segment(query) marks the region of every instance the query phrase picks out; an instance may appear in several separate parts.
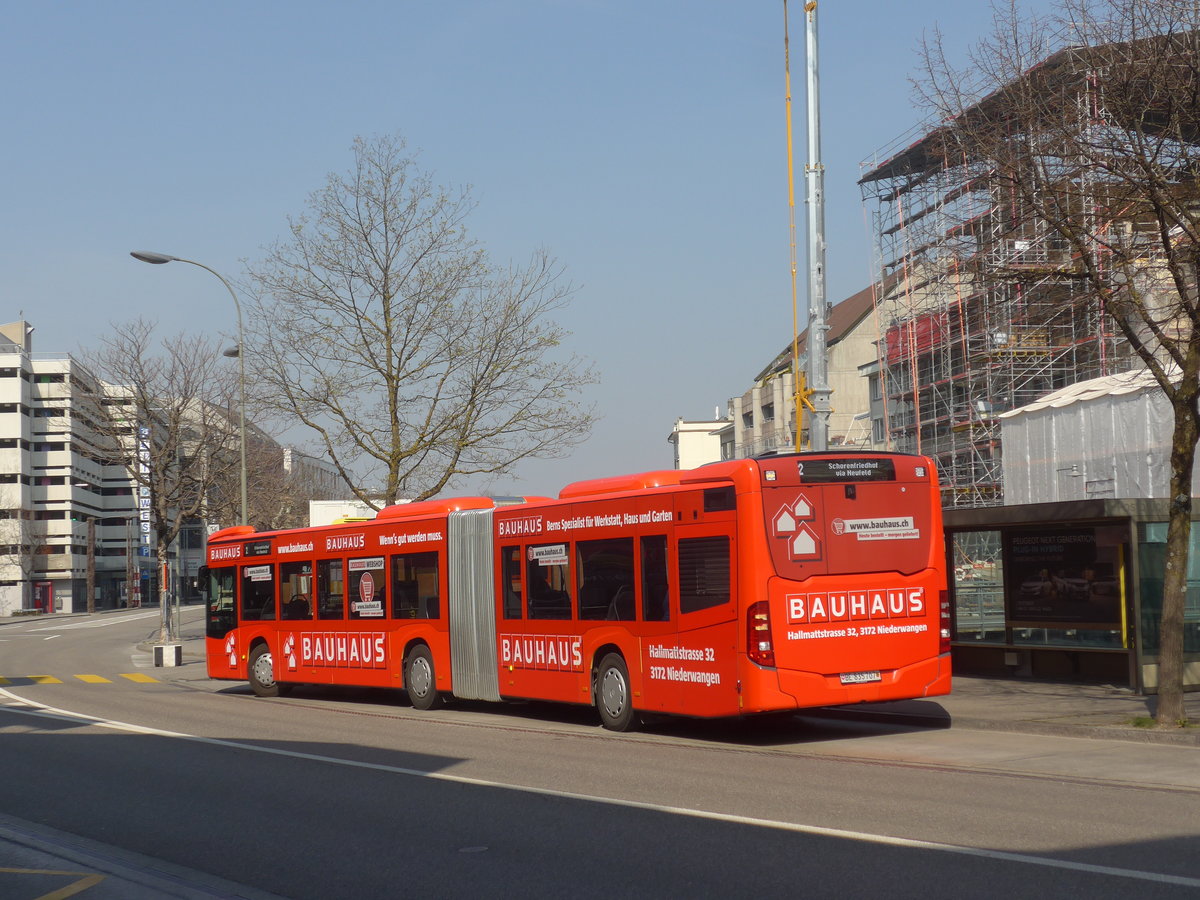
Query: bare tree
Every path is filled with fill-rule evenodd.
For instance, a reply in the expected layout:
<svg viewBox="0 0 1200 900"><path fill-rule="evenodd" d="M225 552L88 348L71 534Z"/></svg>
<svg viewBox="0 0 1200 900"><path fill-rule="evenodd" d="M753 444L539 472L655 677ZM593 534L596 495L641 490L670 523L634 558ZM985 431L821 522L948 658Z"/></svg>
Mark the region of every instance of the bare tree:
<svg viewBox="0 0 1200 900"><path fill-rule="evenodd" d="M89 366L106 383L105 396L96 410L91 411L100 434L106 463L126 466L135 484L135 505L146 517L160 572L165 571L169 548L187 522L204 517L215 494L237 495L239 459L237 421L230 413L236 393L236 374L223 358L216 343L205 338L182 334L156 341L152 324L140 320L115 327L89 361ZM169 640L169 622L164 614L162 640Z"/></svg>
<svg viewBox="0 0 1200 900"><path fill-rule="evenodd" d="M37 518L34 510L22 504L19 490L7 488L0 492L0 573L5 580L16 581L19 595L15 609L30 609L33 604L33 584L39 574L44 574L48 537L47 521Z"/></svg>
<svg viewBox="0 0 1200 900"><path fill-rule="evenodd" d="M1177 725L1187 721L1183 702L1184 618L1193 491L1192 474L1200 428L1200 312L1196 299L1200 258L1200 6L1177 0L1064 0L1053 15L1024 16L1014 2L996 14L993 33L977 46L963 69L951 65L939 34L925 44L917 96L945 123L939 130L947 152L976 163L1015 239L1038 228L1058 241L1064 252L1056 263L1062 276L1078 279L1090 301L1100 304L1128 346L1155 379L1175 414L1170 458L1169 519L1159 644L1158 724Z"/></svg>
<svg viewBox="0 0 1200 900"><path fill-rule="evenodd" d="M291 240L277 245L249 274L256 289L246 362L255 368L256 393L278 413L305 426L357 496L373 507L434 495L460 476L504 472L521 459L558 456L588 435L594 417L576 398L596 378L588 365L576 357L554 358L566 334L547 317L566 303L572 291L555 261L539 250L525 266L498 268L466 231L465 222L474 205L467 191L440 188L416 164L399 137L354 141L354 165L345 176L334 175L310 197L308 213L290 222Z"/></svg>

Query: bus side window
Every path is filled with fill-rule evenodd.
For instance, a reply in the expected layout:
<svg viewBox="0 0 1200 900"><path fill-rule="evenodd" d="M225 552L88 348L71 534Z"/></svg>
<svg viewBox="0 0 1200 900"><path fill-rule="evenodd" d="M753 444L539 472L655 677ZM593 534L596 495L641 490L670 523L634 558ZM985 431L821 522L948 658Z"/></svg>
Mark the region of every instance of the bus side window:
<svg viewBox="0 0 1200 900"><path fill-rule="evenodd" d="M651 535L640 538L641 552L641 574L643 614L644 621L669 621L670 616L668 570L667 565L667 537L663 535Z"/></svg>
<svg viewBox="0 0 1200 900"><path fill-rule="evenodd" d="M393 603L392 614L394 619L438 619L440 614L440 586L438 568L438 555L436 551L431 551L393 556L391 560L391 578Z"/></svg>
<svg viewBox="0 0 1200 900"><path fill-rule="evenodd" d="M508 619L522 619L523 601L523 587L521 577L521 548L517 546L506 546L501 549L501 586L503 598L503 618Z"/></svg>
<svg viewBox="0 0 1200 900"><path fill-rule="evenodd" d="M530 547L534 551L548 551L551 555L541 556L532 553L526 567L526 583L528 587L528 619L568 620L572 618L571 601L569 590L570 580L569 561L558 562L560 552L565 555L566 547L563 543L541 547Z"/></svg>
<svg viewBox="0 0 1200 900"><path fill-rule="evenodd" d="M311 562L305 561L284 563L280 565L280 602L284 619L295 620L312 619L311 593L312 571Z"/></svg>
<svg viewBox="0 0 1200 900"><path fill-rule="evenodd" d="M272 620L276 618L275 599L275 584L273 576L273 567L269 563L242 567L241 619L245 621L260 620Z"/></svg>
<svg viewBox="0 0 1200 900"><path fill-rule="evenodd" d="M637 617L634 593L634 543L632 537L576 542L576 555L578 574L578 616L582 620L632 621Z"/></svg>
<svg viewBox="0 0 1200 900"><path fill-rule="evenodd" d="M340 558L332 560L323 560L318 563L318 619L342 619L344 608L344 593L343 562Z"/></svg>
<svg viewBox="0 0 1200 900"><path fill-rule="evenodd" d="M681 539L678 545L678 556L680 607L681 613L694 612L723 604L731 599L730 539L726 535Z"/></svg>

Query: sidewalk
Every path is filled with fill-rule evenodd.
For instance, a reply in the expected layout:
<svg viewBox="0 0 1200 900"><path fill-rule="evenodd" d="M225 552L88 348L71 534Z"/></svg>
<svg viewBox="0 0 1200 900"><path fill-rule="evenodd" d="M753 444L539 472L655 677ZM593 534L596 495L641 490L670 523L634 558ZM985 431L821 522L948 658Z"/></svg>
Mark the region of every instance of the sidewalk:
<svg viewBox="0 0 1200 900"><path fill-rule="evenodd" d="M821 714L834 718L852 718L972 730L986 730L1200 746L1200 691L1185 693L1185 705L1192 727L1165 729L1135 726L1132 721L1152 719L1157 697L1137 694L1127 687L1108 684L1034 681L1021 679L954 676L951 695L923 700L895 701L868 705L825 709Z"/></svg>

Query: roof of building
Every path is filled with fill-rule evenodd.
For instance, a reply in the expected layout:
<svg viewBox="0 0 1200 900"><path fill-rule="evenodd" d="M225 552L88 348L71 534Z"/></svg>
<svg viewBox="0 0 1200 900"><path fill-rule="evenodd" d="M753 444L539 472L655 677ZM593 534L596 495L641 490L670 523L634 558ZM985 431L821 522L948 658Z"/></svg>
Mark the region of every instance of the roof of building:
<svg viewBox="0 0 1200 900"><path fill-rule="evenodd" d="M1156 35L1129 42L1086 46L1069 46L1052 53L1032 66L1019 77L1007 82L962 111L953 122L932 127L920 138L902 149L863 176L859 184L935 170L946 164L944 144L959 125L993 124L997 127L1008 127L1008 121L1023 102L1021 94L1024 87L1031 84L1046 93L1054 87L1083 81L1095 69L1113 66L1113 54L1125 53L1123 60L1136 59L1133 48L1143 52L1147 57L1162 56L1167 53L1190 54L1195 32L1185 31L1176 34ZM1160 110L1146 110L1137 126L1153 134L1167 124ZM1197 135L1190 132L1184 138L1195 142Z"/></svg>
<svg viewBox="0 0 1200 900"><path fill-rule="evenodd" d="M872 284L838 303L831 308L827 322L828 330L826 343L827 347L832 347L845 337L873 311L878 284ZM765 378L790 368L792 363L793 343L790 339L787 345L756 377L754 381L760 381ZM805 328L796 339L796 351L798 356L803 357L806 349L809 328Z"/></svg>
<svg viewBox="0 0 1200 900"><path fill-rule="evenodd" d="M1138 369L1112 375L1099 377L1078 382L1045 395L1037 400L1018 408L999 414L998 418L1009 418L1050 408L1060 408L1103 397L1124 395L1158 388L1158 384L1151 372L1145 369Z"/></svg>

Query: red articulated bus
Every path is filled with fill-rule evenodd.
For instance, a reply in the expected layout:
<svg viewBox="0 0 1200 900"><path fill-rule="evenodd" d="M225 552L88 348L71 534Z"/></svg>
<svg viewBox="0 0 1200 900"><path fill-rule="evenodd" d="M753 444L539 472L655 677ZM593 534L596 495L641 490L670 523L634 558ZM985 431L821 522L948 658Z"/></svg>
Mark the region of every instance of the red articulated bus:
<svg viewBox="0 0 1200 900"><path fill-rule="evenodd" d="M683 471L664 471L574 483L556 498L434 500L386 507L370 520L275 532L233 526L208 539L206 649L210 678L248 680L256 695L272 696L297 683L388 687L406 690L414 707L428 710L448 698L484 700L533 699L595 705L604 726L621 732L636 727L641 713L718 717L940 695L951 690L946 567L939 495L934 465L926 456L839 450L734 460Z"/></svg>

